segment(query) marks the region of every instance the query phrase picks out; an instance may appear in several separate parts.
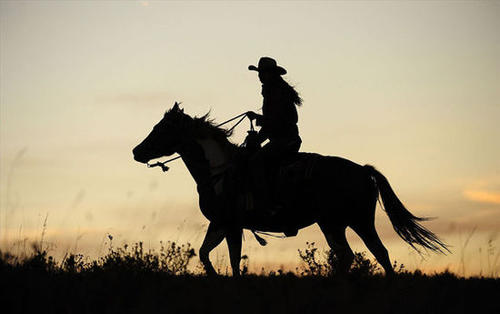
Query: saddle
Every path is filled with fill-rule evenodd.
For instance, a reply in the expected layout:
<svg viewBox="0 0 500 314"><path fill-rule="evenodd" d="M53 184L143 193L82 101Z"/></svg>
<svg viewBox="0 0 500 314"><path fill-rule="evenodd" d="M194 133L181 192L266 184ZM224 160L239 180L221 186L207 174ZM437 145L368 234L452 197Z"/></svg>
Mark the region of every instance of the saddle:
<svg viewBox="0 0 500 314"><path fill-rule="evenodd" d="M228 170L224 177L224 191L237 198L238 207L247 212L256 211L263 215L275 216L288 209L298 205L296 202L297 196L304 192L310 181L314 168L319 156L318 154L308 153L297 153L290 157L273 166L268 166L265 172L265 176L255 179L256 171L249 165L248 160L239 161L237 165ZM255 182L262 182L264 186L256 186ZM263 193L263 189L267 189L267 193Z"/></svg>
<svg viewBox="0 0 500 314"><path fill-rule="evenodd" d="M295 196L303 193L309 184L312 177L313 171L319 155L311 153L297 153L296 155L281 162L278 166L274 175L274 186L275 200L280 204L282 204L287 207L295 203Z"/></svg>

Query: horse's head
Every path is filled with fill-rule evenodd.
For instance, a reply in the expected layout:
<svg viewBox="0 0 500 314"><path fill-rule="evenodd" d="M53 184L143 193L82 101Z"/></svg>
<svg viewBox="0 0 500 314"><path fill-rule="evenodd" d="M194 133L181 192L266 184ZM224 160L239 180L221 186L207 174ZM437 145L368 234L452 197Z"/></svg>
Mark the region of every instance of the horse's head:
<svg viewBox="0 0 500 314"><path fill-rule="evenodd" d="M162 120L157 124L153 128L149 135L138 145L133 149L134 159L139 162L146 163L153 159L165 156L169 156L178 151L183 142L184 127L186 122L191 119L188 115L184 114L183 109L179 109L179 104L176 102L172 108L166 112Z"/></svg>

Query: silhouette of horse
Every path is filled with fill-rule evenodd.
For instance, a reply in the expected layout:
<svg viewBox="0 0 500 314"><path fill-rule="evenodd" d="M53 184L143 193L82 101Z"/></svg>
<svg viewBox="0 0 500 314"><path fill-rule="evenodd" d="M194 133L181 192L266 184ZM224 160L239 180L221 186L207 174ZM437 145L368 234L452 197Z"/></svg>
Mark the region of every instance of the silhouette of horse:
<svg viewBox="0 0 500 314"><path fill-rule="evenodd" d="M200 118L188 116L176 102L151 132L133 151L135 160L142 163L178 152L197 184L200 209L210 223L204 241L198 253L208 275L216 273L209 259L209 253L225 239L228 245L233 276L239 276L243 229L273 232L282 232L295 235L294 231L317 222L338 261L337 272L346 273L353 262L354 255L346 239L345 231L348 226L358 234L388 275L393 273L389 256L376 231L374 223L376 204L380 193L384 208L397 234L412 247L418 251L415 245L437 252L449 251L436 235L418 223L428 219L416 217L409 212L395 194L386 178L371 165L362 166L343 158L307 153L299 153L293 167L282 167L283 182L291 192L281 199L283 208L271 216L268 211L250 210L243 199L249 194L237 189L240 185L237 180L241 179L234 165L245 149L232 143L227 139L231 132L214 125L206 116Z"/></svg>

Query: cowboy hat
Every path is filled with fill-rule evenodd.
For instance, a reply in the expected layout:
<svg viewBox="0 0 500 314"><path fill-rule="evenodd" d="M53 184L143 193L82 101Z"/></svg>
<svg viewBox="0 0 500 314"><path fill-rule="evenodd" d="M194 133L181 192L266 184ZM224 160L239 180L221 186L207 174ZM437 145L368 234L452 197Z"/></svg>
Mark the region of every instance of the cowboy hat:
<svg viewBox="0 0 500 314"><path fill-rule="evenodd" d="M277 61L269 57L261 57L259 61L258 66L250 65L247 69L259 72L275 72L280 75L284 75L288 72L283 67L277 66Z"/></svg>

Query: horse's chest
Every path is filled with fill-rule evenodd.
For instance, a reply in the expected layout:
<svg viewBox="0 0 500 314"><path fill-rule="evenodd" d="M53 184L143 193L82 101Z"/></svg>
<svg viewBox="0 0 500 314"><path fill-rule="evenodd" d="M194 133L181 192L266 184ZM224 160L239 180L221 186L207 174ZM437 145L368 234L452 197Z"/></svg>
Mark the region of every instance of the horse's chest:
<svg viewBox="0 0 500 314"><path fill-rule="evenodd" d="M208 186L206 190L199 190L199 206L202 213L207 219L213 222L222 221L225 219L224 203L223 198L219 195L217 195L212 187L208 188Z"/></svg>

